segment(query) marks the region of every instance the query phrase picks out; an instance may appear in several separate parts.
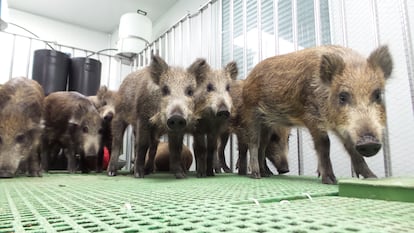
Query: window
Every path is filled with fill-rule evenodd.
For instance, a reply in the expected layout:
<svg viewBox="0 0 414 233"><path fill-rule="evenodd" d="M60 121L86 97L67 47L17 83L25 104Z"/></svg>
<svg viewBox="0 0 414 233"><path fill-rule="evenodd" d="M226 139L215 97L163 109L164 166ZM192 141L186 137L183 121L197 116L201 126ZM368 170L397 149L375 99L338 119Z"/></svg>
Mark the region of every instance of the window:
<svg viewBox="0 0 414 233"><path fill-rule="evenodd" d="M224 65L231 60L235 60L238 64L239 68L239 78L244 79L250 70L261 60L267 57L290 52L295 50L314 46L318 44L331 44L330 32L329 9L328 0L312 1L306 0L299 0L295 1L287 0L257 0L259 1L222 0L222 61ZM315 10L315 4L319 5ZM316 19L316 15L320 16Z"/></svg>

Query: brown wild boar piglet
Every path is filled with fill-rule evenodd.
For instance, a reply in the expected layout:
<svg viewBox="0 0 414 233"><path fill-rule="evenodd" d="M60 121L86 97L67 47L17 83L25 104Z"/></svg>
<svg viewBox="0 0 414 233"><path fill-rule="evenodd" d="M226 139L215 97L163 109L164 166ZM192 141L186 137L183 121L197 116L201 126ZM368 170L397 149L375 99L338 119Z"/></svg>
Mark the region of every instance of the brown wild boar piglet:
<svg viewBox="0 0 414 233"><path fill-rule="evenodd" d="M392 59L387 46L382 46L376 49L366 58L351 49L339 46L323 46L307 49L279 56L268 58L256 65L247 78L243 88L243 119L247 127L249 139L250 163L252 169L251 176L258 179L264 174L264 152L269 139L271 126L298 126L308 128L313 139L318 158L318 173L322 178L322 182L326 184L335 184L336 180L332 167L330 157L330 142L327 131L331 130L340 138L349 154L356 174L365 177L376 177L368 167L363 157L369 157L375 155L381 148L386 116L383 95L386 80L390 77L393 66Z"/></svg>
<svg viewBox="0 0 414 233"><path fill-rule="evenodd" d="M112 121L112 132L113 136L112 149L112 153L109 165L107 169L109 177L116 175L117 169L117 164L121 147L123 133L128 125L132 125L135 133L135 151L134 176L138 178L142 178L147 174L153 171L154 159L158 143L159 137L164 134L168 135L170 158L170 169L176 178L185 178L185 172L182 168L180 160L184 134L190 130L195 120L193 112L194 110L194 100L193 96L197 85L197 78L194 74L205 61L193 63L187 70L179 67L170 67L161 57L154 55L149 66L130 74L125 78L120 87L115 101L115 115ZM148 150L148 160L147 167L145 167L145 160Z"/></svg>
<svg viewBox="0 0 414 233"><path fill-rule="evenodd" d="M21 77L12 79L0 86L0 177L13 177L17 171L26 172L30 176L41 176L40 162L39 157L39 150L42 132L42 114L44 93L42 87L35 81Z"/></svg>

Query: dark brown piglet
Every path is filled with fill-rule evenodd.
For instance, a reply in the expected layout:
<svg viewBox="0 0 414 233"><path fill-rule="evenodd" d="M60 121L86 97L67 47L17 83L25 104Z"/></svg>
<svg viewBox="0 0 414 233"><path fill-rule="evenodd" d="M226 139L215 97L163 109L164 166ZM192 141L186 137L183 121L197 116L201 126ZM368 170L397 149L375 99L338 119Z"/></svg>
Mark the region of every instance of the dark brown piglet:
<svg viewBox="0 0 414 233"><path fill-rule="evenodd" d="M230 92L233 102L234 110L231 115L229 127L225 132L221 134L218 146L218 169L222 168L227 172L231 172L226 163L224 152L230 133L234 133L237 138L238 149L239 155L237 163L238 173L240 175L246 175L248 166L247 159L248 144L249 140L246 128L242 119L243 105L242 96L242 92L244 80L236 80L231 83ZM276 168L279 174L283 174L289 172L289 168L287 160L290 128L286 127L272 128L272 133L266 148L265 156L269 159ZM265 171L266 175L271 175L272 173L265 163Z"/></svg>
<svg viewBox="0 0 414 233"><path fill-rule="evenodd" d="M76 155L80 155L80 168L82 172L89 172L85 162L92 157L96 157L101 143L102 131L102 121L96 108L88 98L77 92L53 92L44 99L44 107L45 129L43 137L42 156L42 166L45 171L49 171L49 162L52 156L56 156L53 148L63 148L65 156L67 157L68 171L73 174L77 170Z"/></svg>
<svg viewBox="0 0 414 233"><path fill-rule="evenodd" d="M318 171L323 183L330 184L336 183L330 159L330 142L327 131L332 130L341 140L349 154L356 174L365 177L376 177L368 167L363 157L369 157L375 155L380 149L382 145L383 132L385 125L385 109L383 97L386 80L390 77L393 65L391 56L387 46L382 46L376 49L366 58L351 49L339 46L323 46L311 48L288 54L269 58L256 65L247 78L243 88L243 100L244 104L243 117L248 128L250 157L250 163L252 170L251 177L260 178L263 171L264 161L264 151L259 149L269 137L271 126L298 126L308 128L313 139L318 158Z"/></svg>
<svg viewBox="0 0 414 233"><path fill-rule="evenodd" d="M30 176L41 176L39 153L42 130L42 115L44 92L40 85L35 81L25 78L13 78L0 87L0 177L13 177L18 169L26 173Z"/></svg>
<svg viewBox="0 0 414 233"><path fill-rule="evenodd" d="M115 102L115 115L112 121L112 131L113 137L111 158L107 171L110 176L116 175L117 169L117 164L121 148L123 133L128 125L132 125L135 133L135 151L134 176L142 178L144 175L153 171L154 159L158 143L159 137L164 134L168 135L170 158L170 169L176 178L185 178L185 171L181 168L180 158L182 147L184 134L190 130L195 120L193 112L194 110L194 100L193 96L197 83L197 77L193 74L198 72L200 64L195 62L186 70L179 67L171 67L161 58L157 56L153 56L149 66L130 74L125 78L120 87ZM145 167L145 158L148 150L149 161Z"/></svg>
<svg viewBox="0 0 414 233"><path fill-rule="evenodd" d="M234 62L230 62L222 69L217 70L213 69L206 63L203 64L200 73L196 74L202 80L198 86L195 95L196 114L199 118L197 122L196 127L193 133L194 139L193 145L196 162L197 177L214 176L213 164L217 151L217 142L220 134L224 132L228 126L229 121L233 106L231 97L229 92L231 82L237 78L238 72L237 64Z"/></svg>
<svg viewBox="0 0 414 233"><path fill-rule="evenodd" d="M88 99L92 101L97 109L99 113L102 120L102 142L99 149L97 160L98 168L97 166L97 171L101 173L102 167L98 165L100 164L102 165L104 154L103 156L105 146L108 150L109 154L111 154L112 148L112 138L111 123L113 118L115 114L115 101L117 92L109 89L105 86L101 86L97 92L96 96L89 96ZM91 164L94 165L94 163Z"/></svg>

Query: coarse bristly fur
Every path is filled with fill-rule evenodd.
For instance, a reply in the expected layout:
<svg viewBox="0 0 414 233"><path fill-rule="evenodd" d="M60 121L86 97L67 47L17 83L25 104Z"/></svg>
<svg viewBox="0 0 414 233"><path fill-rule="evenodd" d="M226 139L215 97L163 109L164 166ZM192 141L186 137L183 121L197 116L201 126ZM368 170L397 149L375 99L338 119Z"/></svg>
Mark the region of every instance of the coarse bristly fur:
<svg viewBox="0 0 414 233"><path fill-rule="evenodd" d="M237 146L239 154L239 157L237 161L238 175L246 175L248 166L247 161L247 155L249 138L242 116L244 105L242 99L242 91L245 80L233 80L230 86L230 93L233 103L233 110L230 119L230 123L228 129L220 135L220 138L218 146L218 162L216 170L222 169L226 172L231 172L230 168L226 165L224 152L230 133L234 133L237 137ZM261 148L265 150L265 155L272 163L276 168L279 174L288 173L289 169L287 157L288 153L288 145L290 129L289 127L275 127L271 129L271 133L265 148ZM266 165L265 170L266 175L271 175L272 173Z"/></svg>
<svg viewBox="0 0 414 233"><path fill-rule="evenodd" d="M88 99L93 102L94 105L97 109L102 120L102 139L97 158L96 159L96 164L94 160L90 163L87 163L91 171L96 165L96 172L102 172L102 165L104 154L104 148L106 147L110 155L111 154L112 148L112 138L111 123L114 116L116 114L115 109L115 101L117 93L116 91L110 90L105 86L101 86L98 90L96 96L89 96Z"/></svg>
<svg viewBox="0 0 414 233"><path fill-rule="evenodd" d="M72 173L76 172L77 168L75 155L80 155L80 168L83 173L88 172L85 161L87 157L96 157L101 143L102 121L96 108L92 102L85 96L77 92L53 92L44 99L44 107L45 129L43 137L42 154L42 167L44 171L49 171L49 162L52 157L56 155L60 148L64 149L68 164L68 171Z"/></svg>
<svg viewBox="0 0 414 233"><path fill-rule="evenodd" d="M232 104L232 100L229 92L230 88L231 82L237 78L238 70L236 62L229 62L224 68L216 70L211 68L207 63L203 63L201 71L198 75L202 80L198 86L195 95L195 102L196 114L199 118L196 125L193 133L194 139L193 147L196 160L197 177L214 176L213 168L214 156L216 154L218 138L220 134L226 130L233 108Z"/></svg>
<svg viewBox="0 0 414 233"><path fill-rule="evenodd" d="M185 133L189 132L195 121L194 114L194 101L193 94L199 81L195 74L199 72L199 63L194 63L186 70L182 68L169 66L163 59L157 56L153 56L149 66L128 75L124 80L119 88L115 103L115 115L112 121L112 132L113 136L112 149L112 154L108 169L108 175L112 176L116 174L116 166L120 152L123 132L128 125L132 125L136 135L134 173L135 177L144 177L145 174L153 171L153 162L160 135L167 134L169 141L169 148L171 155L171 171L177 178L181 178L185 177L185 172L181 167L179 158L182 148L182 139ZM148 149L149 159L148 166L144 167L145 159Z"/></svg>
<svg viewBox="0 0 414 233"><path fill-rule="evenodd" d="M392 70L392 59L387 46L382 46L373 51L367 59L351 49L339 46L322 46L311 48L288 54L269 58L259 63L251 72L247 78L243 91L244 110L243 115L247 125L250 139L249 148L251 155L252 177L259 178L261 169L263 165L263 156L258 151L262 136L266 134L266 128L274 125L289 126L303 126L308 128L313 138L318 157L318 172L322 178L322 183L336 183L331 164L329 154L330 143L327 131L332 130L341 139L350 155L356 174L366 177L375 177L374 173L370 170L364 160L362 156L372 156L380 149L385 121L385 109L382 97L386 80L390 77Z"/></svg>
<svg viewBox="0 0 414 233"><path fill-rule="evenodd" d="M39 150L41 134L43 126L42 121L42 113L44 93L40 85L35 81L24 78L13 78L0 87L0 177L13 177L19 169L22 172L27 172L29 176L41 176L40 162L39 157Z"/></svg>

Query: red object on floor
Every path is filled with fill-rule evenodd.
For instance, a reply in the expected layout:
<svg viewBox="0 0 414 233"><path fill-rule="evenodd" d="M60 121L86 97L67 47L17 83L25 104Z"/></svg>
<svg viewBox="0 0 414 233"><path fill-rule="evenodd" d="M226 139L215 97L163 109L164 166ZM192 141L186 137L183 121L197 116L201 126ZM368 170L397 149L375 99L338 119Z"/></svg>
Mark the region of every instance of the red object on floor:
<svg viewBox="0 0 414 233"><path fill-rule="evenodd" d="M104 147L103 163L102 166L103 164L103 169L106 170L108 166L110 158L110 154L108 149L106 148L108 147Z"/></svg>

